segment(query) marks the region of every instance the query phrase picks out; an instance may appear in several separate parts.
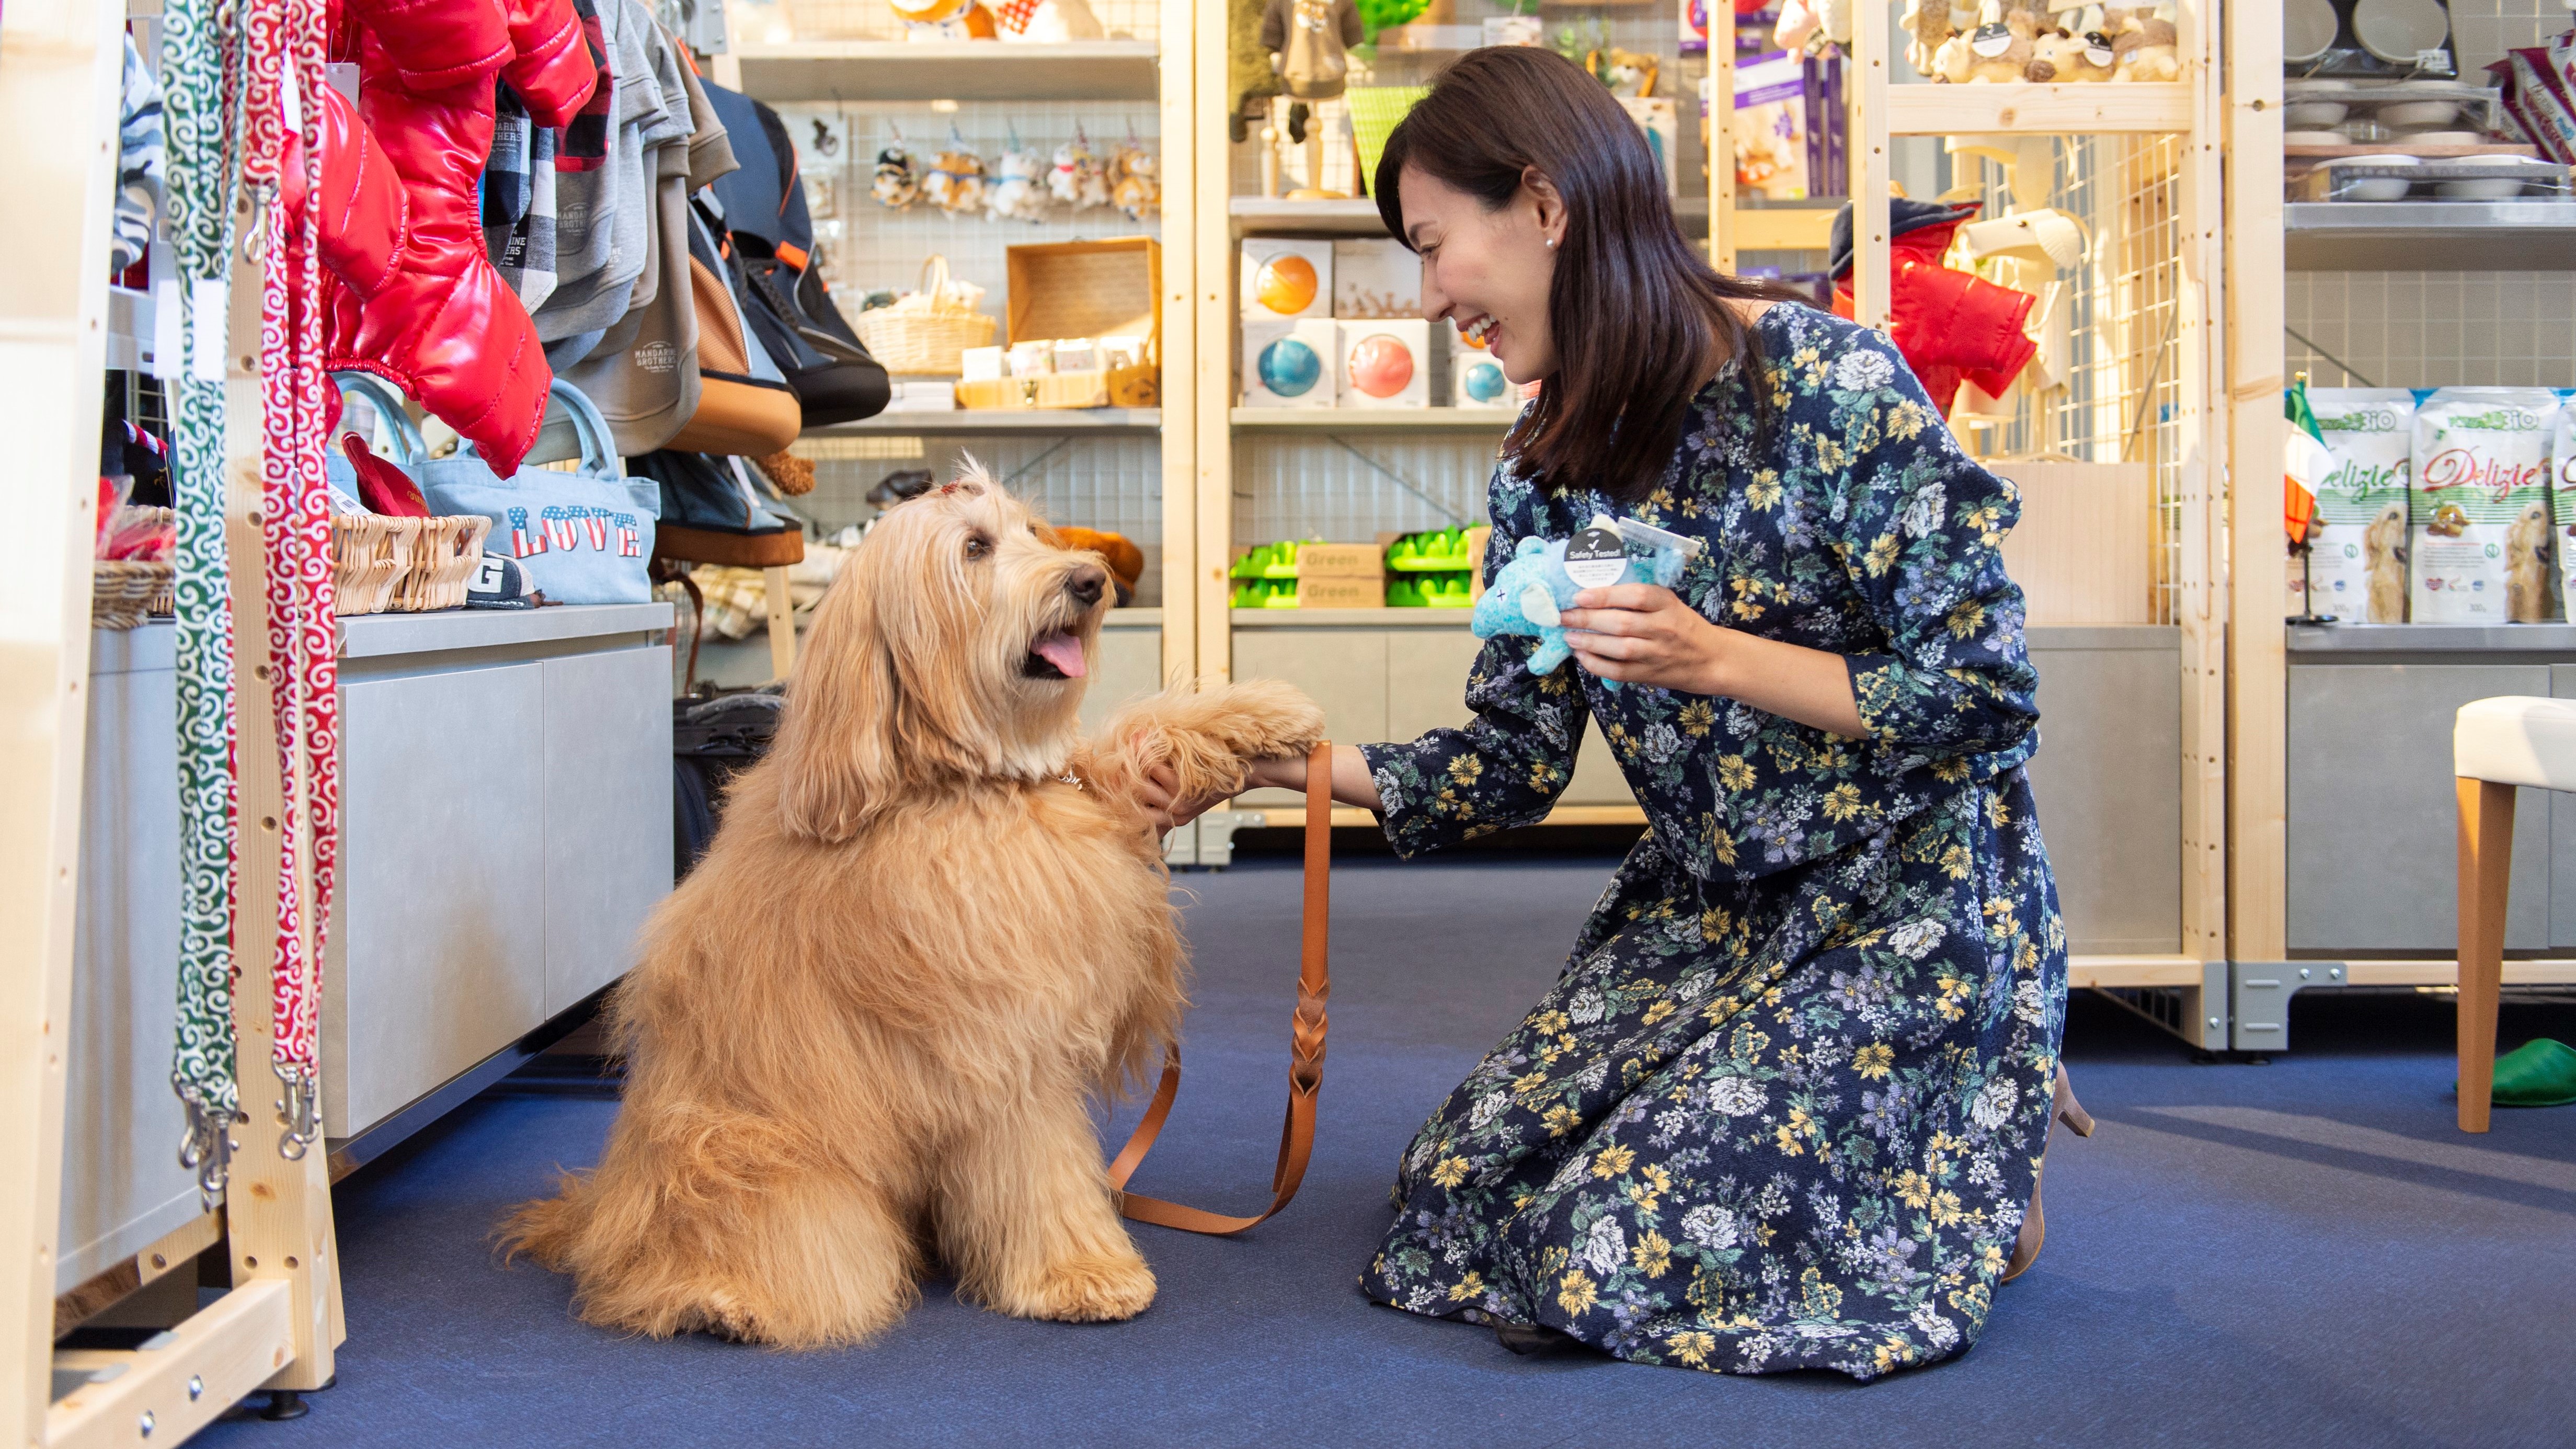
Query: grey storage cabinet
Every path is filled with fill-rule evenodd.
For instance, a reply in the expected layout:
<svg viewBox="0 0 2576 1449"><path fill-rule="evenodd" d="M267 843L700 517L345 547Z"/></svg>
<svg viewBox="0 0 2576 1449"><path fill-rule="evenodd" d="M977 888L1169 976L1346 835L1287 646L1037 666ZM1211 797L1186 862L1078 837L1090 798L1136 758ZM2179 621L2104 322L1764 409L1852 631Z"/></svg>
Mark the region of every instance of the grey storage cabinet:
<svg viewBox="0 0 2576 1449"><path fill-rule="evenodd" d="M321 1020L326 1132L336 1140L362 1133L492 1057L626 970L642 920L670 888L673 856L667 604L365 617L343 619L341 880L325 962ZM193 1176L176 1163L184 1116L168 1085L176 989L178 808L172 627L161 623L93 636L58 1285L65 1290L115 1265L198 1214ZM243 1095L256 1120L273 1090L262 1063L245 1063Z"/></svg>
<svg viewBox="0 0 2576 1449"><path fill-rule="evenodd" d="M2299 956L2446 956L2456 948L2456 814L2451 738L2456 710L2472 700L2501 695L2576 697L2576 625L2509 626L2349 625L2292 628L2289 635L2287 773L2287 940ZM2576 946L2576 802L2547 791L2518 791L2506 948L2521 952Z"/></svg>

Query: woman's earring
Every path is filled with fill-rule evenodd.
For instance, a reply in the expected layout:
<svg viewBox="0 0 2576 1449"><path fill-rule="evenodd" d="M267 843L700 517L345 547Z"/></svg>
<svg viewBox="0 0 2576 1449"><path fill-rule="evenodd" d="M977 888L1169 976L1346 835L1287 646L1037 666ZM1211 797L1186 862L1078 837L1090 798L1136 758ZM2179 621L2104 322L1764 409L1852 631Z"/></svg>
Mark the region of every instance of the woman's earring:
<svg viewBox="0 0 2576 1449"><path fill-rule="evenodd" d="M1554 249L1557 245L1557 239L1551 237L1545 239L1545 245L1550 249Z"/></svg>

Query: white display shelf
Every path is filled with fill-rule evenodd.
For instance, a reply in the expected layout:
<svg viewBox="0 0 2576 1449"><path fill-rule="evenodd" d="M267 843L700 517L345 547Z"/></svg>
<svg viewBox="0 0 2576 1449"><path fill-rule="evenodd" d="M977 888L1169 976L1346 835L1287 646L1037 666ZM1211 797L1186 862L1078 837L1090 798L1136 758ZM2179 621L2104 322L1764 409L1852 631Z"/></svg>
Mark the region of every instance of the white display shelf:
<svg viewBox="0 0 2576 1449"><path fill-rule="evenodd" d="M2478 201L2294 202L2284 207L2285 263L2290 270L2439 270L2452 271L2576 269L2576 201Z"/></svg>
<svg viewBox="0 0 2576 1449"><path fill-rule="evenodd" d="M1259 409L1238 407L1231 410L1230 420L1235 429L1327 432L1459 430L1500 432L1507 429L1519 418L1519 410L1445 407L1368 409L1353 408Z"/></svg>
<svg viewBox="0 0 2576 1449"><path fill-rule="evenodd" d="M1941 136L1980 133L2059 135L2181 133L2192 129L2192 89L2187 82L2133 83L2058 84L1897 84L1886 87L1888 134Z"/></svg>
<svg viewBox="0 0 2576 1449"><path fill-rule="evenodd" d="M1358 236L1383 236L1387 234L1375 200L1366 198L1325 201L1297 201L1255 196L1233 196L1227 205L1237 233ZM1704 233L1709 210L1706 198L1685 198L1674 201L1676 216Z"/></svg>
<svg viewBox="0 0 2576 1449"><path fill-rule="evenodd" d="M1046 45L977 41L936 43L818 40L737 47L744 92L767 102L918 100L1105 100L1153 102L1159 98L1158 45L1151 41L1105 40Z"/></svg>
<svg viewBox="0 0 2576 1449"><path fill-rule="evenodd" d="M1097 409L975 409L887 412L863 420L808 429L803 437L826 437L886 434L941 435L997 433L1151 433L1159 430L1163 420L1160 408L1131 409L1101 408Z"/></svg>

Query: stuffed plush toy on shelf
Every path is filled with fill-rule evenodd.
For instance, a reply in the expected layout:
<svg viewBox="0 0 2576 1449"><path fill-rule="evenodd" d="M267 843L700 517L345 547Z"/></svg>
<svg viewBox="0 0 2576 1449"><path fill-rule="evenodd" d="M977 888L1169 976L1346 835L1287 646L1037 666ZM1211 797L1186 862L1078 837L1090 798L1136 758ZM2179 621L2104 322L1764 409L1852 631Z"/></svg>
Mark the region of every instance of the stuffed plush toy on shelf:
<svg viewBox="0 0 2576 1449"><path fill-rule="evenodd" d="M1628 583L1652 583L1669 588L1678 580L1688 559L1701 548L1699 542L1608 515L1596 515L1588 528L1571 540L1524 538L1475 606L1470 631L1481 640L1506 635L1534 636L1541 641L1527 662L1533 677L1552 673L1572 655L1560 617L1583 588ZM1569 548L1575 552L1574 570L1583 571L1592 582L1580 581L1568 565ZM1632 544L1648 548L1644 555L1627 551ZM1613 691L1621 688L1617 681L1602 681Z"/></svg>

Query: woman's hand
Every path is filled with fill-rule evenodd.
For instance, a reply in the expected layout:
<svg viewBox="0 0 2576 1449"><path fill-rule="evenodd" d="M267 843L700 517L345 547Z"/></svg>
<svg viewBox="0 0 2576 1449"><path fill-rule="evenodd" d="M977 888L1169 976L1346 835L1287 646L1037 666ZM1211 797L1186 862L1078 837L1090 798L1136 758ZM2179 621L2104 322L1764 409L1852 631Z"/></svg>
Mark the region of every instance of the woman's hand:
<svg viewBox="0 0 2576 1449"><path fill-rule="evenodd" d="M1689 607L1668 589L1647 583L1582 590L1561 617L1567 641L1581 667L1602 678L1698 694L1720 694L1721 661L1732 636Z"/></svg>
<svg viewBox="0 0 2576 1449"><path fill-rule="evenodd" d="M1603 678L1701 695L1720 696L1838 735L1860 739L1867 734L1852 687L1848 661L1842 655L1727 629L1711 623L1665 588L1641 583L1581 591L1562 617L1569 646L1582 667Z"/></svg>
<svg viewBox="0 0 2576 1449"><path fill-rule="evenodd" d="M1158 836L1187 824L1230 797L1223 793L1189 799L1180 798L1177 773L1167 764L1158 763L1146 769L1139 783L1137 798Z"/></svg>

